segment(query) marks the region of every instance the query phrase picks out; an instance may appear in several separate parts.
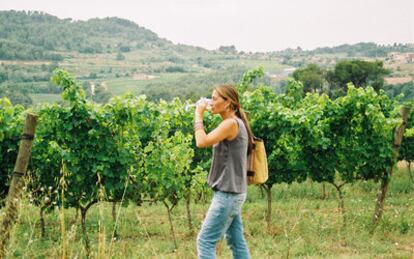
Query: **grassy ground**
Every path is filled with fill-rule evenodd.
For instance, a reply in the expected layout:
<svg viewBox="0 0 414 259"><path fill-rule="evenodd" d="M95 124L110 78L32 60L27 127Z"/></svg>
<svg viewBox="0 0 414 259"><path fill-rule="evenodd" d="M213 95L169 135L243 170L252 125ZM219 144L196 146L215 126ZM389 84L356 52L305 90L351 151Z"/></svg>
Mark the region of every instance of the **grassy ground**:
<svg viewBox="0 0 414 259"><path fill-rule="evenodd" d="M183 75L179 73L163 73L159 74L154 74L154 79L144 80L138 80L131 77L125 78L115 78L104 81L107 86L109 91L115 95L120 95L127 92L131 92L136 93L146 88L149 83L155 84L159 84L163 85L169 82L173 82L178 81L180 77L183 77Z"/></svg>
<svg viewBox="0 0 414 259"><path fill-rule="evenodd" d="M33 104L46 103L52 103L56 102L61 101L61 95L59 94L30 94L31 99L32 97L33 103Z"/></svg>
<svg viewBox="0 0 414 259"><path fill-rule="evenodd" d="M347 227L342 229L342 217L339 210L335 190L326 185L326 198L321 200L322 184L309 182L289 185L277 185L273 186L272 221L268 229L265 219L266 201L257 187L249 187L249 196L243 208L245 232L252 258L414 258L414 184L409 180L408 172L402 171L393 177L386 201L386 209L381 222L373 235L369 234L369 228L375 204L377 184L372 182L360 182L344 187ZM105 247L105 258L196 258L196 249L195 245L196 235L189 233L184 203L173 210L173 218L179 248L175 250L166 210L162 204L121 207L118 228L119 237L111 243L112 228L111 203L102 203L92 207L88 215L88 230L92 246L92 257L98 258L98 246ZM23 202L20 209L21 215L14 231L9 252L10 258L58 258L61 251L59 215L57 211L46 215L47 238L40 238L39 219L39 209ZM69 258L85 258L82 238L80 221L74 209L67 209L65 213ZM196 233L199 228L209 204L208 197L205 202L200 201L192 206L192 212ZM231 252L222 241L218 248L218 258L231 258ZM98 228L99 222L103 223L106 239L100 242Z"/></svg>

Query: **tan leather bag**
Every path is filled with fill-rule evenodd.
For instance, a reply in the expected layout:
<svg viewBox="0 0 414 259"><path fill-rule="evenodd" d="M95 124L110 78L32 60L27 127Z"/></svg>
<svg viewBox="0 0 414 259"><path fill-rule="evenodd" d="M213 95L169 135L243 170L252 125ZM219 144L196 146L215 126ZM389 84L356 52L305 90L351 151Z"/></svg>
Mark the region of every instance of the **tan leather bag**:
<svg viewBox="0 0 414 259"><path fill-rule="evenodd" d="M268 178L268 166L266 153L264 144L263 140L258 138L254 137L253 142L253 148L251 153L248 158L248 169L247 176L249 185L255 185L262 184L266 182Z"/></svg>

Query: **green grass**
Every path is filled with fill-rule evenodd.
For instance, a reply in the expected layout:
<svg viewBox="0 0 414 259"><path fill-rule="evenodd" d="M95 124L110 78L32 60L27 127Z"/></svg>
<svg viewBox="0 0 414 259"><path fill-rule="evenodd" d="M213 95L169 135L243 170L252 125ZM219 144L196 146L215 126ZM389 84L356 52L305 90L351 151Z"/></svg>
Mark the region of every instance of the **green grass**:
<svg viewBox="0 0 414 259"><path fill-rule="evenodd" d="M245 66L249 69L255 69L261 66L263 67L265 71L271 74L274 74L279 72L285 68L286 68L290 66L283 65L273 60L245 59L241 59L243 60L226 60L221 62L221 63L227 65L225 66L236 65L240 65Z"/></svg>
<svg viewBox="0 0 414 259"><path fill-rule="evenodd" d="M56 102L61 101L61 95L59 94L30 94L31 99L32 98L34 106L35 105L41 103L52 103Z"/></svg>
<svg viewBox="0 0 414 259"><path fill-rule="evenodd" d="M135 80L132 78L115 78L113 79L109 79L106 81L104 81L107 86L109 91L115 95L120 95L124 93L129 92L135 93L144 87L146 82L145 81L141 81Z"/></svg>
<svg viewBox="0 0 414 259"><path fill-rule="evenodd" d="M247 200L243 208L243 216L245 232L252 258L414 258L414 209L413 204L414 184L410 182L406 171L394 176L387 196L383 218L373 235L368 234L375 203L377 184L372 182L360 182L344 187L347 222L346 230L342 228L342 217L339 210L334 187L326 186L327 197L322 201L321 197L322 184L310 182L278 185L273 187L273 205L271 226L268 230L265 219L266 201L257 187L249 187ZM88 214L88 231L92 246L92 257L96 259L98 248L98 226L101 221L105 227L106 240L105 244L107 257L112 249L111 258L196 258L196 233L192 234L188 231L185 207L181 203L173 212L173 216L179 248L175 251L166 210L162 204L121 207L118 229L119 238L111 243L112 226L111 203L102 203L92 207ZM47 235L45 239L40 238L39 219L39 209L24 201L20 209L21 215L14 230L9 252L9 258L55 258L60 256L60 233L58 211L46 215ZM74 209L65 210L67 237L69 241L69 258L85 258L82 238L80 220L75 217L76 213ZM192 206L193 223L198 231L209 205L209 197L206 202L200 202ZM221 241L218 251L218 258L231 258L231 253L225 243Z"/></svg>
<svg viewBox="0 0 414 259"><path fill-rule="evenodd" d="M148 80L137 80L131 77L115 78L105 80L105 84L107 85L109 91L115 95L120 95L124 93L129 92L138 93L144 89L150 84L155 85L161 85L172 84L177 81L180 77L187 76L189 74L173 73L164 73L160 74L150 74L156 77Z"/></svg>

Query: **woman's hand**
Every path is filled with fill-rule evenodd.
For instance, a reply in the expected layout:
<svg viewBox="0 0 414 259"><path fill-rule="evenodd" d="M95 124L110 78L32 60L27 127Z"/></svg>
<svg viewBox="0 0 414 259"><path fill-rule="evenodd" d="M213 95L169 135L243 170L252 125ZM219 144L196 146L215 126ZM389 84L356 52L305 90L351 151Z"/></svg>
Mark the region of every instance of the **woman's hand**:
<svg viewBox="0 0 414 259"><path fill-rule="evenodd" d="M199 115L204 115L202 114L206 111L210 101L209 100L205 98L201 98L196 104L197 104L196 108L195 113Z"/></svg>

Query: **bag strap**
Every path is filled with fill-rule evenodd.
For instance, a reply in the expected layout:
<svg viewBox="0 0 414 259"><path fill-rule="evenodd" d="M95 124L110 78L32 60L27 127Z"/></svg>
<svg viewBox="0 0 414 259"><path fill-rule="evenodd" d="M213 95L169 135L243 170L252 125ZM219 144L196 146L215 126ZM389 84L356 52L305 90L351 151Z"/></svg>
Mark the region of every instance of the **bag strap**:
<svg viewBox="0 0 414 259"><path fill-rule="evenodd" d="M253 149L257 148L256 147L256 141L260 141L263 142L263 139L259 138L255 136L252 137Z"/></svg>

